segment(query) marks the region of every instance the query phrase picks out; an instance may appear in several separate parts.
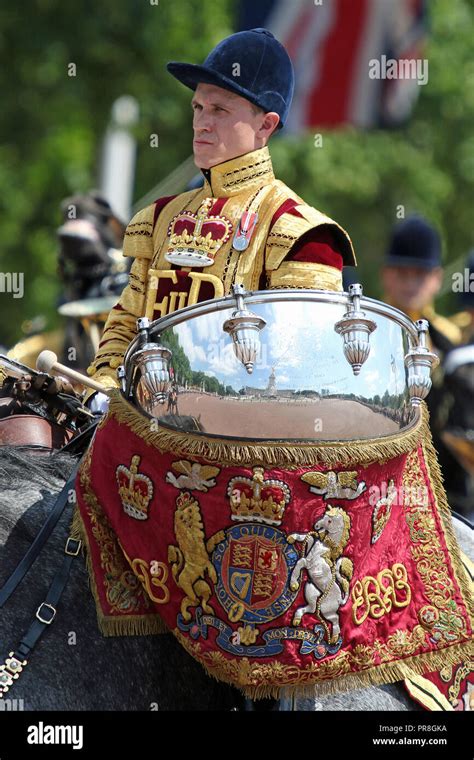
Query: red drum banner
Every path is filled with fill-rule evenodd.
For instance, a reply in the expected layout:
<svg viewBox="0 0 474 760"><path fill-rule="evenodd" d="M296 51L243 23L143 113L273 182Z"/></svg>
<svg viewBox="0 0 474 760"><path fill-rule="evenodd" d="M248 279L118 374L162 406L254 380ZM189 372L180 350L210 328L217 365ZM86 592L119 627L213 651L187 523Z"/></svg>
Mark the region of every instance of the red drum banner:
<svg viewBox="0 0 474 760"><path fill-rule="evenodd" d="M242 442L168 430L139 412L116 392L81 465L77 486L78 504L77 522L88 548L88 561L101 629L107 635L158 633L169 629L210 674L243 690L249 697L278 696L281 689L318 688L320 693L395 681L458 664L472 656L472 612L467 579L453 535L449 511L424 411L413 428L381 440L326 443Z"/></svg>

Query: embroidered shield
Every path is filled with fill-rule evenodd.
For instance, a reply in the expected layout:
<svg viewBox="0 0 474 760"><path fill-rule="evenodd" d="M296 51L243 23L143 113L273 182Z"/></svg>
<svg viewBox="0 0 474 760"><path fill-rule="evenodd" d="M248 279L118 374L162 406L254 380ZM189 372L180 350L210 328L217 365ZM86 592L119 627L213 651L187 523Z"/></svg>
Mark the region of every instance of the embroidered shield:
<svg viewBox="0 0 474 760"><path fill-rule="evenodd" d="M218 578L217 597L232 622L243 621L249 623L260 623L270 621L281 615L293 602L296 594L289 589L289 577L297 559L297 552L287 541L286 536L283 532L271 526L244 523L232 527L226 531L226 538L217 547L213 556L213 563L217 570Z"/></svg>

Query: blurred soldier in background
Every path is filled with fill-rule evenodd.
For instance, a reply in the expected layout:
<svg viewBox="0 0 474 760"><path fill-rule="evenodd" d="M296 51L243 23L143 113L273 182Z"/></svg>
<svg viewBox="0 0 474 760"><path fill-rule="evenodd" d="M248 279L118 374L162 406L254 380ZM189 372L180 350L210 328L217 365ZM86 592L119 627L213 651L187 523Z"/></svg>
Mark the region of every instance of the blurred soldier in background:
<svg viewBox="0 0 474 760"><path fill-rule="evenodd" d="M60 303L107 295L112 291L119 294L128 281L126 273L126 263L121 256L125 226L113 211L110 205L103 195L95 190L85 194L78 194L64 199L61 203L63 222L57 231L60 244L58 259L58 273L63 284L63 295ZM125 274L119 281L119 287L110 287L116 284L114 276L120 272Z"/></svg>
<svg viewBox="0 0 474 760"><path fill-rule="evenodd" d="M453 320L462 331L462 341L464 345L449 352L444 362L445 386L447 393L447 417L445 429L441 434L442 440L459 464L460 468L451 479L452 485L450 497L452 508L467 518L474 524L474 249L469 255L462 278L465 287L460 294L460 302L465 310L453 316Z"/></svg>
<svg viewBox="0 0 474 760"><path fill-rule="evenodd" d="M398 224L393 230L382 271L382 278L385 301L403 311L414 321L422 318L428 320L431 347L440 357L440 365L432 374L433 387L427 398L433 440L438 453L449 501L451 508L467 516L471 511L465 485L466 471L445 438L446 428L453 405L453 391L456 386L456 378L451 372L446 376L444 363L447 355L460 345L463 337L461 330L454 322L436 313L434 306L434 300L442 285L443 275L440 238L438 232L421 216L413 216ZM467 388L458 398L458 416L459 406L473 404Z"/></svg>
<svg viewBox="0 0 474 760"><path fill-rule="evenodd" d="M459 297L459 301L464 310L452 316L452 320L462 332L462 344L470 344L474 343L474 249L472 249L468 256L465 267L465 272L460 274L464 285Z"/></svg>
<svg viewBox="0 0 474 760"><path fill-rule="evenodd" d="M59 361L74 368L84 370L92 359L96 350L90 333L96 323L98 332L102 331L109 308L110 296L119 296L128 281L128 261L121 256L125 226L116 215L105 198L98 192L93 190L85 194L78 194L64 199L61 203L62 224L57 230L59 244L57 273L61 284L61 291L57 307L72 306L65 314L66 320L62 326L52 331L44 331L45 321L41 315L25 323L31 333L12 347L8 352L9 357L31 367L35 367L37 355L44 349L52 350L59 356ZM40 325L39 330L30 330L36 324Z"/></svg>
<svg viewBox="0 0 474 760"><path fill-rule="evenodd" d="M85 194L68 197L61 202L63 222L57 231L60 247L58 258L58 272L63 288L59 304L61 313L68 317L65 326L60 362L84 370L93 358L110 306L108 302L110 296L119 296L128 281L128 261L121 256L125 226L117 216L104 196L95 190ZM71 346L75 349L75 358L72 362L69 353ZM71 307L64 311L65 304Z"/></svg>
<svg viewBox="0 0 474 760"><path fill-rule="evenodd" d="M460 343L462 337L460 329L448 319L436 313L434 306L434 299L439 292L443 281L443 272L441 256L441 242L438 232L420 216L411 216L394 228L382 271L382 278L385 301L405 312L413 320L424 318L430 323L430 336L433 347L438 353L444 353Z"/></svg>

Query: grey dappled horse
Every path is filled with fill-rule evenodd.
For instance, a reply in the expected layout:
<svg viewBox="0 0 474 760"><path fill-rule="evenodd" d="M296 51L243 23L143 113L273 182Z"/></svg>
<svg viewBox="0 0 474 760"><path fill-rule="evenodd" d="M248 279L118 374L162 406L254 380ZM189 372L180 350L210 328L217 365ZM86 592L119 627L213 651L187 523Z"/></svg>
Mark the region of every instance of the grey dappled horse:
<svg viewBox="0 0 474 760"><path fill-rule="evenodd" d="M59 603L55 621L49 626L35 648L25 669L5 697L12 700L23 700L24 710L230 710L243 707L245 700L237 690L208 677L203 669L182 648L171 634L153 636L103 637L98 628L94 601L88 585L88 576L83 558L79 556L73 563L68 583ZM4 583L39 531L75 461L71 455L57 454L53 457L29 453L19 448L0 446L0 586ZM19 642L33 620L36 610L44 598L52 578L62 561L64 545L70 523L70 509L66 509L37 560L0 613L0 656L2 660Z"/></svg>
<svg viewBox="0 0 474 760"><path fill-rule="evenodd" d="M266 699L253 703L244 699L238 691L207 676L203 669L184 651L171 634L152 636L103 637L97 626L96 611L83 558L79 556L73 563L69 581L59 603L56 620L44 633L19 679L5 697L23 701L24 710L241 710L264 709L325 711L344 710L418 710L417 706L408 696L402 684L397 684L354 690L333 696L283 698L279 704ZM76 460L68 454L38 455L17 447L2 446L0 452L0 586L4 583L39 531ZM0 655L2 659L18 644L31 622L63 557L63 548L70 524L70 510L66 509L36 562L0 613ZM464 551L472 556L472 538L469 528L456 521Z"/></svg>

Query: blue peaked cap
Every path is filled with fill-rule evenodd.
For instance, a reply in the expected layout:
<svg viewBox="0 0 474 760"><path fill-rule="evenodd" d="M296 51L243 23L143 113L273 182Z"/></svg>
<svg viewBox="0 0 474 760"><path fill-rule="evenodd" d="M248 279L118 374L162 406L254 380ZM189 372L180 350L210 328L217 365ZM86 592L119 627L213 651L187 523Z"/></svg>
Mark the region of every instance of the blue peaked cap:
<svg viewBox="0 0 474 760"><path fill-rule="evenodd" d="M394 228L384 262L385 265L398 267L409 266L423 268L427 270L442 266L441 240L437 230L422 217L417 215L413 215L400 223Z"/></svg>
<svg viewBox="0 0 474 760"><path fill-rule="evenodd" d="M166 69L184 85L195 91L199 82L215 85L231 91L245 98L266 112L277 112L280 117L279 128L285 125L290 108L294 90L294 74L292 62L285 48L268 29L257 28L233 34L221 41L207 57L202 65L177 62L169 62Z"/></svg>

